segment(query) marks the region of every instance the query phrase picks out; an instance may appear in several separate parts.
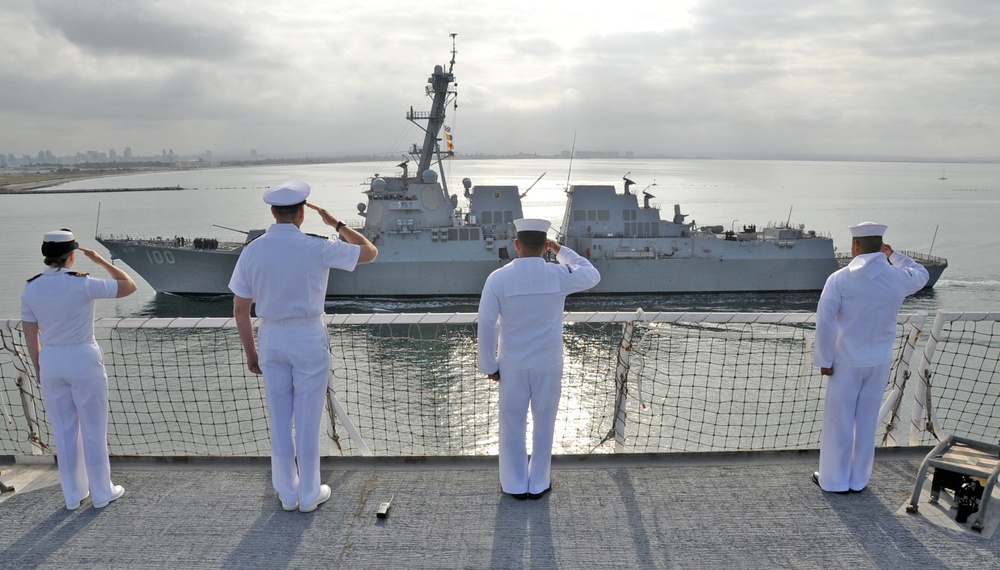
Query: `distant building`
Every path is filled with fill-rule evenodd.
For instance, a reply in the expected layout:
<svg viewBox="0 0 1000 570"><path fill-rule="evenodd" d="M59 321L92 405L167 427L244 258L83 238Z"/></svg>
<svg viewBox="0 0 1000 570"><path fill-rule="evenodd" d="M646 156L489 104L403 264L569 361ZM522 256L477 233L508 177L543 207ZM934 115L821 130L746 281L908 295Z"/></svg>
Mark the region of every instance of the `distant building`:
<svg viewBox="0 0 1000 570"><path fill-rule="evenodd" d="M621 158L621 154L620 151L590 151L584 150L568 151L563 150L561 153L561 158L570 158L572 157L584 159L592 158L613 159ZM635 155L631 151L625 154L630 157Z"/></svg>

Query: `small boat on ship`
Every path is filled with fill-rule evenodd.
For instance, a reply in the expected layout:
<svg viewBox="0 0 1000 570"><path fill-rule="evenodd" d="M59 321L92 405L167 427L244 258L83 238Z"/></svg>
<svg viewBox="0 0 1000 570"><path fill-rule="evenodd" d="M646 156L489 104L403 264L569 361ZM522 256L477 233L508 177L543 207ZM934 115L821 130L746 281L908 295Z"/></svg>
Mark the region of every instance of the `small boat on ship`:
<svg viewBox="0 0 1000 570"><path fill-rule="evenodd" d="M409 159L397 166L401 171L392 176L373 175L369 181L366 202L357 206L364 225L358 228L380 249L375 262L357 267L353 272L331 271L327 293L328 297L391 297L478 296L488 275L515 257L513 220L523 216L520 188L512 185L475 186L469 178L462 179L464 209L458 195L450 192L442 162L451 154L450 143L442 150L439 136L444 126L447 106L455 98L454 43L449 64L435 66L426 91L432 102L429 112L409 110L405 118L424 129L423 144L409 149L416 166L411 171ZM612 185L578 185L567 187L567 201L558 239L592 261L603 277L590 294L800 291L820 290L827 277L840 266L831 238L787 223L725 231L722 226L700 226L687 222L678 204L671 219L664 219L647 192L641 205L626 175L623 194ZM196 238L148 239L125 236L95 236L113 258L127 264L157 292L188 296L229 295L228 282L242 247L264 230L253 230L246 241L233 242ZM929 288L947 265L946 259L936 258Z"/></svg>

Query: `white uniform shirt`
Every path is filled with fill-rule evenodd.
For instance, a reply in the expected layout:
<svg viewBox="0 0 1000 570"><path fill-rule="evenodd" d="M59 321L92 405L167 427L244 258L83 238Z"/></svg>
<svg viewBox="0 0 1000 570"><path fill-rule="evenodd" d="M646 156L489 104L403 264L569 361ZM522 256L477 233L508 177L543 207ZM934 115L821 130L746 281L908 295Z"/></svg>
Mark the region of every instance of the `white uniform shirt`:
<svg viewBox="0 0 1000 570"><path fill-rule="evenodd" d="M560 264L549 263L539 257L516 258L509 264L492 272L485 282L478 310L478 368L481 373L490 374L497 372L501 366L522 369L553 365L561 362L563 354L563 324L564 300L567 295L591 288L600 281L599 273L588 260L563 245L556 256Z"/></svg>
<svg viewBox="0 0 1000 570"><path fill-rule="evenodd" d="M815 366L826 368L842 365L861 367L875 366L891 361L898 314L905 297L918 291L927 283L929 276L927 270L907 256L898 252L893 252L890 264L883 252L858 255L845 267L832 274L827 280L817 307L816 337L813 358Z"/></svg>
<svg viewBox="0 0 1000 570"><path fill-rule="evenodd" d="M256 314L266 322L295 318L317 317L323 314L330 268L354 271L360 255L360 246L340 241L335 238L327 239L306 234L292 223L275 223L265 233L245 246L238 260L228 287L237 296L254 299L256 304Z"/></svg>
<svg viewBox="0 0 1000 570"><path fill-rule="evenodd" d="M94 338L94 326L95 300L99 298L117 298L118 282L112 279L98 279L62 268L47 268L41 274L27 283L22 296L21 317L23 321L39 323L41 345L73 345L91 343Z"/></svg>

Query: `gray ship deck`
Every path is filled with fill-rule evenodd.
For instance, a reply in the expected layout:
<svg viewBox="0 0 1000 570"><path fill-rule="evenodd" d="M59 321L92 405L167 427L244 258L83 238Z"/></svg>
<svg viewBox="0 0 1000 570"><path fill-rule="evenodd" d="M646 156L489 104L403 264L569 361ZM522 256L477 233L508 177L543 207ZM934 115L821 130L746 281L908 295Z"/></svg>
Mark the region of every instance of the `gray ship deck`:
<svg viewBox="0 0 1000 570"><path fill-rule="evenodd" d="M922 502L918 516L902 513L925 449L879 449L872 485L859 495L824 494L808 478L818 461L815 452L556 457L553 470L554 492L538 501L518 501L499 493L495 458L405 459L325 459L323 478L333 489L333 499L313 513L284 512L271 488L268 461L259 459L165 460L113 460L113 476L127 491L124 498L99 511L88 500L74 513L65 509L53 464L0 463L2 481L17 491L0 495L0 567L7 568L508 568L852 568L1000 568L1000 542L993 537L1000 511L995 505L982 535L957 524L940 509ZM388 518L376 519L377 505L395 495Z"/></svg>

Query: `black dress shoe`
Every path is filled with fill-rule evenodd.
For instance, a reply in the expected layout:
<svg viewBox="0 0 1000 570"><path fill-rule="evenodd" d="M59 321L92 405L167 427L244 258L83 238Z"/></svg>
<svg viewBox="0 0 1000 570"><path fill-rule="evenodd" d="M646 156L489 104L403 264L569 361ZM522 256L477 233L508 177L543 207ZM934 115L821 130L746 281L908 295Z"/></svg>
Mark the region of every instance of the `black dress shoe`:
<svg viewBox="0 0 1000 570"><path fill-rule="evenodd" d="M522 501L528 499L530 495L529 493L505 493L508 495L512 497L517 500Z"/></svg>
<svg viewBox="0 0 1000 570"><path fill-rule="evenodd" d="M852 489L849 490L850 493L860 493L866 490L867 488L867 486L863 488L858 490Z"/></svg>
<svg viewBox="0 0 1000 570"><path fill-rule="evenodd" d="M541 498L545 495L549 493L552 489L551 484L549 487L539 493L528 493L527 498L531 500L537 500Z"/></svg>
<svg viewBox="0 0 1000 570"><path fill-rule="evenodd" d="M814 472L811 477L813 482L818 486L820 485L819 480L819 472ZM834 494L847 495L852 491L827 491L820 488L825 492L834 493ZM856 491L859 492L861 491Z"/></svg>

